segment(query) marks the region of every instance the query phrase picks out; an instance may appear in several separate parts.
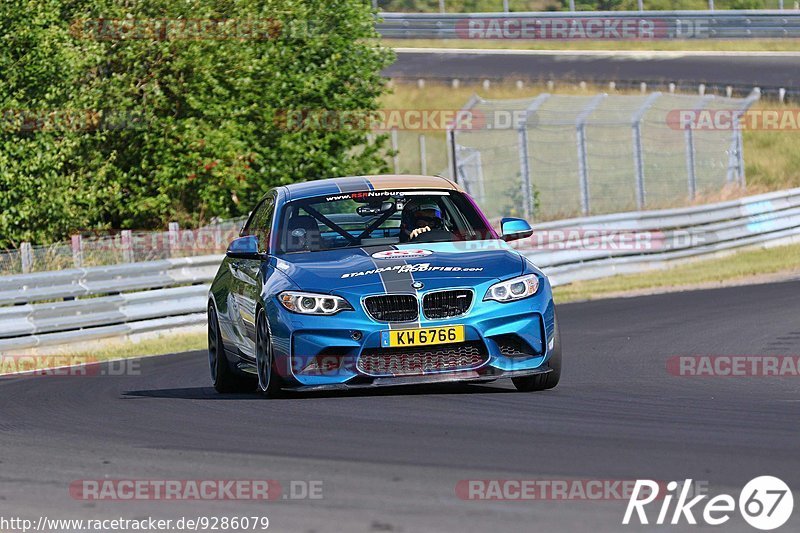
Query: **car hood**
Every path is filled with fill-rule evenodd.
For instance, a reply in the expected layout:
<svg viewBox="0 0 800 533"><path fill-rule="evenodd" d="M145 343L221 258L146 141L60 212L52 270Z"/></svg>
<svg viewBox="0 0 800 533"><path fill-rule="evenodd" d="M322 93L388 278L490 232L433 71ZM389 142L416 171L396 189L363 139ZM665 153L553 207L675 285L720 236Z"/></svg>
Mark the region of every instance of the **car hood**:
<svg viewBox="0 0 800 533"><path fill-rule="evenodd" d="M522 273L524 259L504 242L499 240L412 244L341 249L324 251L283 254L275 258L275 267L284 273L302 290L327 293L360 287L360 292L404 292L413 291L411 284L416 281L422 282L430 289L456 285L470 286L494 279L505 279Z"/></svg>

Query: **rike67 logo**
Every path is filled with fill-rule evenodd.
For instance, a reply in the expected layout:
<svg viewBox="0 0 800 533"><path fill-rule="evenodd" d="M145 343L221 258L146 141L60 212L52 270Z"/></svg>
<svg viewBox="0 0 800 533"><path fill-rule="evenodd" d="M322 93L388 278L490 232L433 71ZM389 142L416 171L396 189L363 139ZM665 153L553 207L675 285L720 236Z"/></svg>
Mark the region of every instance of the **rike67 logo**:
<svg viewBox="0 0 800 533"><path fill-rule="evenodd" d="M737 502L732 495L720 494L701 504L709 495L703 494L689 499L692 480L687 480L681 484L673 480L667 484L665 494L660 493L661 484L650 480L637 480L630 498L622 523L628 525L634 517L644 526L650 523L645 507L659 499L661 504L655 524L680 524L684 519L687 524L697 525L696 512L707 525L721 525L727 523L737 508ZM780 479L772 476L760 476L749 481L738 496L738 511L749 525L760 530L773 530L785 524L791 516L793 509L793 497L790 487ZM674 509L670 509L676 496L677 500Z"/></svg>

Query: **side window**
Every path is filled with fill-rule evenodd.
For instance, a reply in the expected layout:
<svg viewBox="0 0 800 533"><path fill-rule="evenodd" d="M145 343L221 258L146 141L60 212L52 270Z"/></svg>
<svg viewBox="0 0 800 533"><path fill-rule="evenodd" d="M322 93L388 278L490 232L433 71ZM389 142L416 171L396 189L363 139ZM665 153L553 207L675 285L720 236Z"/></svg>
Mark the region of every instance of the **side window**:
<svg viewBox="0 0 800 533"><path fill-rule="evenodd" d="M243 236L252 235L258 237L260 250L262 252L266 252L268 248L274 210L274 197L268 197L257 207L244 229L242 233Z"/></svg>

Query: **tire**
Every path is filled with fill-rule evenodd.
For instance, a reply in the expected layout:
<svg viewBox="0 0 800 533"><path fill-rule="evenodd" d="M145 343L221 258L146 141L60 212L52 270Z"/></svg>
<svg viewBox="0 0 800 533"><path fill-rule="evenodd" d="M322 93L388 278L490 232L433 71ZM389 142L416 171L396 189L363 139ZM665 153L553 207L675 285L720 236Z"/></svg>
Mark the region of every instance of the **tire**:
<svg viewBox="0 0 800 533"><path fill-rule="evenodd" d="M552 370L548 373L522 377L512 378L512 382L518 391L523 392L530 392L541 391L551 389L557 386L560 380L562 354L560 332L558 325L557 318L554 318L555 322L554 326L555 332L555 338L552 353L548 363Z"/></svg>
<svg viewBox="0 0 800 533"><path fill-rule="evenodd" d="M282 381L276 373L275 368L274 357L269 329L264 311L260 310L258 314L256 332L256 356L258 380L258 390L264 396L270 398L278 397L282 395Z"/></svg>
<svg viewBox="0 0 800 533"><path fill-rule="evenodd" d="M217 314L213 304L210 304L208 310L208 348L209 366L212 384L216 391L220 393L252 392L256 384L252 378L238 374L230 368L223 346Z"/></svg>

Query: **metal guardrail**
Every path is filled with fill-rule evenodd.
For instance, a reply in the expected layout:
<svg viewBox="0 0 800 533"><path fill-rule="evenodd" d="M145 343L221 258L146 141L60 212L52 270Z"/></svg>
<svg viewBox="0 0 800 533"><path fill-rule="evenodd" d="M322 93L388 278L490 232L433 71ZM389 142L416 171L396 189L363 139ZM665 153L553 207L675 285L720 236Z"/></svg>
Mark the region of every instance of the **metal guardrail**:
<svg viewBox="0 0 800 533"><path fill-rule="evenodd" d="M476 39L481 40L602 39L735 39L800 38L800 10L731 10L726 11L558 12L480 13L381 13L377 26L378 31L384 38L415 39ZM608 25L619 20L616 30ZM591 32L600 32L593 38ZM621 32L620 27L629 27Z"/></svg>
<svg viewBox="0 0 800 533"><path fill-rule="evenodd" d="M20 350L185 326L204 324L208 289L221 259L219 255L198 257L0 277L0 351ZM696 207L585 217L538 224L534 238L518 248L546 272L555 286L582 280L665 267L679 260L723 252L743 246L773 244L800 240L800 192L800 188ZM625 242L638 242L646 245L631 248L603 245L603 238L619 244L618 234L626 235Z"/></svg>
<svg viewBox="0 0 800 533"><path fill-rule="evenodd" d="M128 264L0 277L0 351L21 349L79 341L204 323L208 284L213 278L221 260L220 254Z"/></svg>

